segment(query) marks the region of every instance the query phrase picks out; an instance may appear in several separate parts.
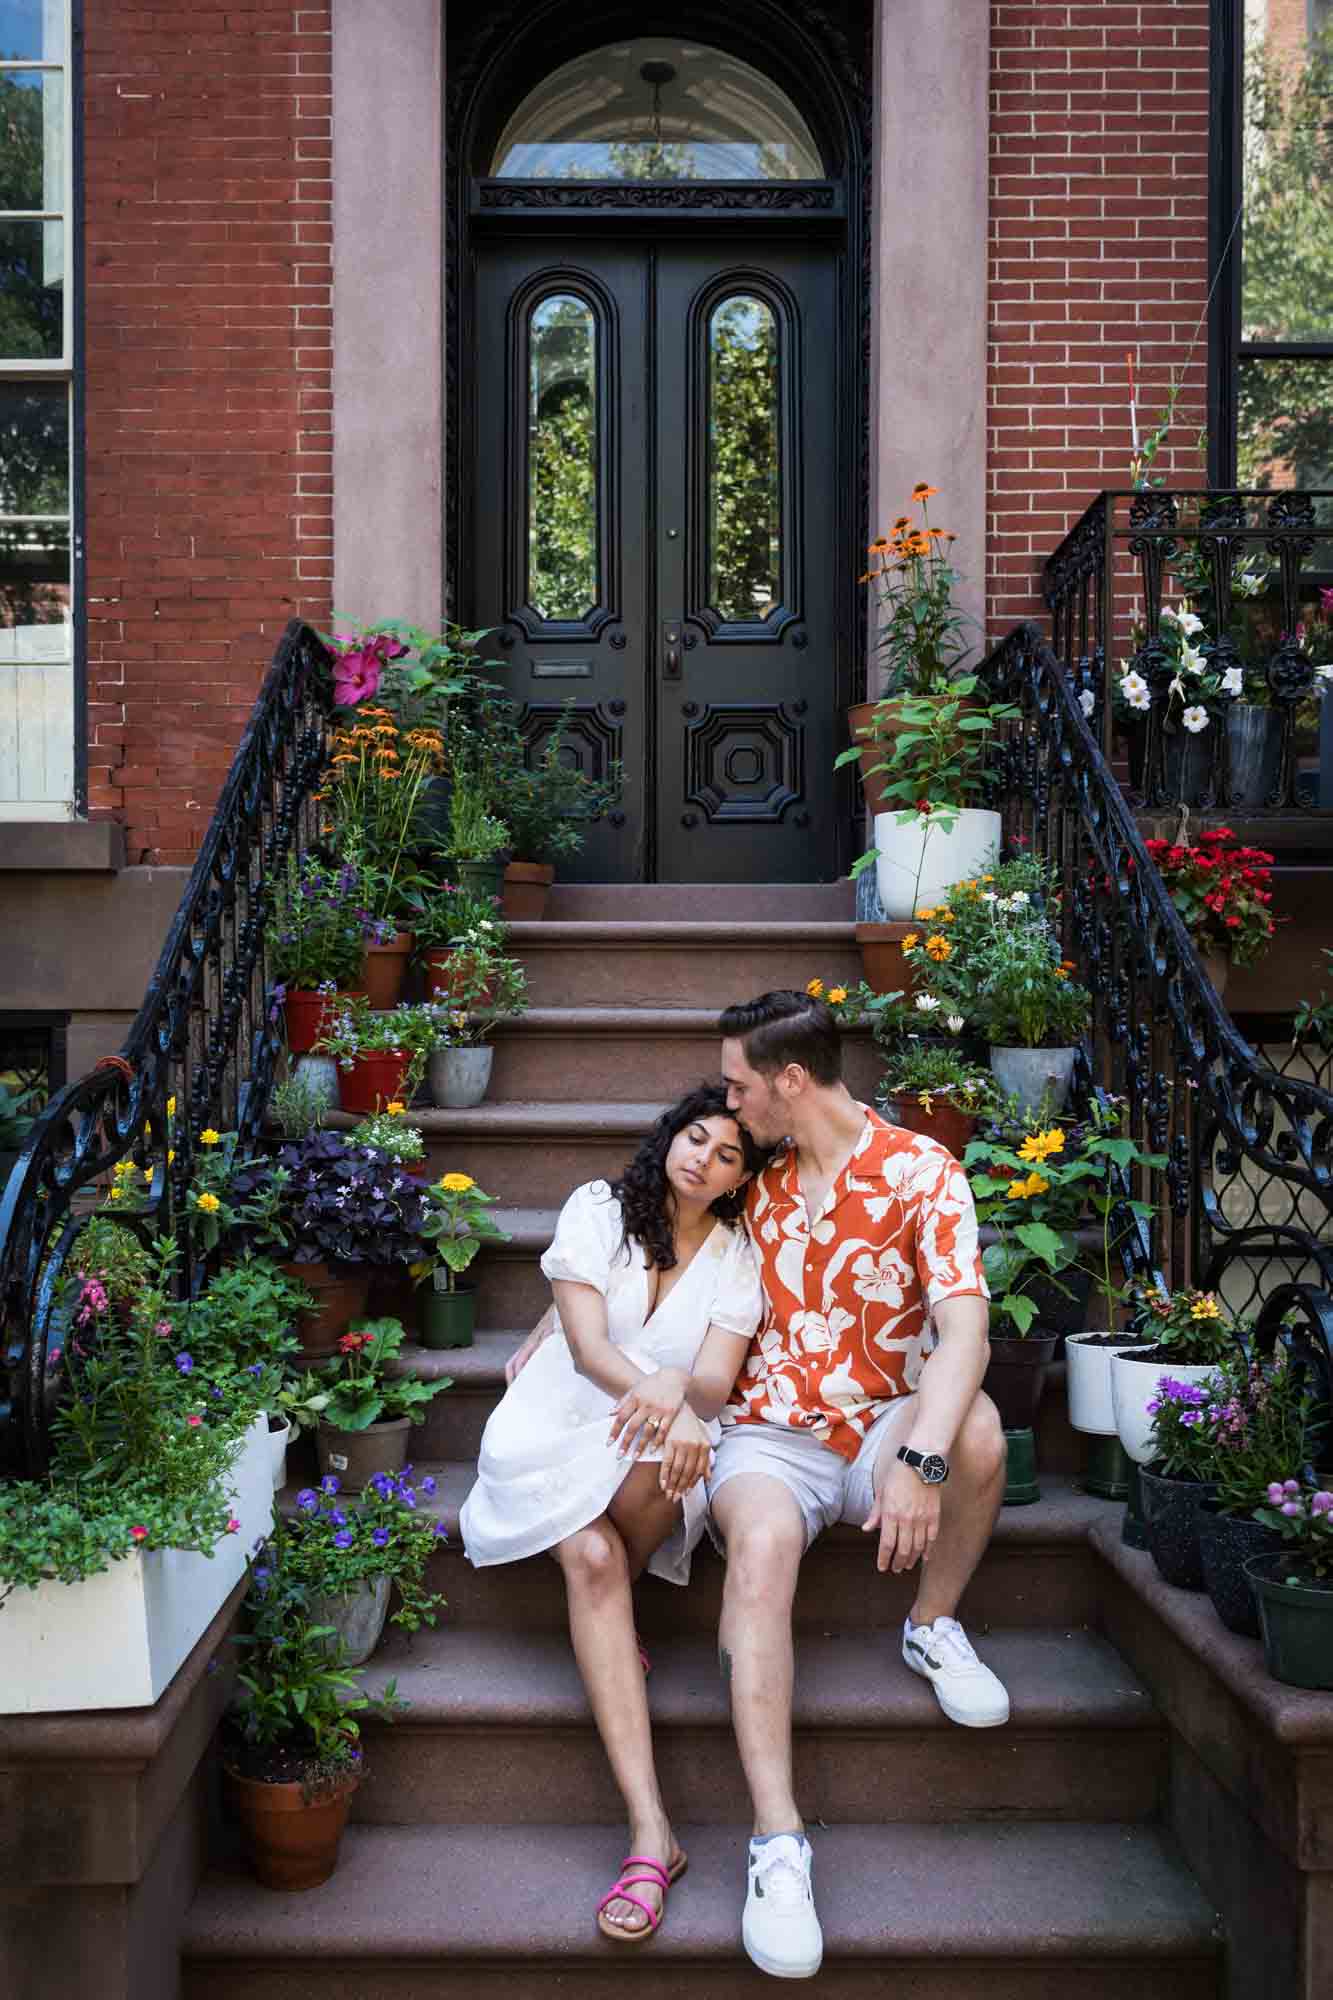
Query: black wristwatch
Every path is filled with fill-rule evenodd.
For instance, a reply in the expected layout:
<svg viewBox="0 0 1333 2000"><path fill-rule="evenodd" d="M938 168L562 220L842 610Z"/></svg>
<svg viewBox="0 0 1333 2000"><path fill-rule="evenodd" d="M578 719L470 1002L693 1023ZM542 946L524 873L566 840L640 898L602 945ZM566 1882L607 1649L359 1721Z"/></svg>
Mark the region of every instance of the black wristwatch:
<svg viewBox="0 0 1333 2000"><path fill-rule="evenodd" d="M926 1485L938 1485L944 1483L949 1475L948 1461L938 1453L922 1454L904 1446L898 1447L897 1458L915 1470Z"/></svg>

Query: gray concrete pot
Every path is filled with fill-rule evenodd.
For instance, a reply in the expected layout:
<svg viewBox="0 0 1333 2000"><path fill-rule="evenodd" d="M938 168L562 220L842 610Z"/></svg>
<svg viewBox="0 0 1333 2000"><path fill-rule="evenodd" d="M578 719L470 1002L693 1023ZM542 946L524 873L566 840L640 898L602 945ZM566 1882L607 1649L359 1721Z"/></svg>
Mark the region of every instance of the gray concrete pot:
<svg viewBox="0 0 1333 2000"><path fill-rule="evenodd" d="M1227 711L1226 718L1229 758L1229 804L1261 808L1277 793L1281 763L1282 716L1278 710L1258 707L1244 702L1236 702Z"/></svg>
<svg viewBox="0 0 1333 2000"><path fill-rule="evenodd" d="M469 1108L483 1102L490 1081L494 1053L491 1046L484 1044L461 1047L444 1047L435 1049L429 1059L429 1080L433 1100L438 1108Z"/></svg>
<svg viewBox="0 0 1333 2000"><path fill-rule="evenodd" d="M333 1593L312 1593L309 1601L310 1619L315 1625L332 1626L344 1644L343 1665L360 1666L369 1659L378 1643L386 1620L391 1583L389 1575L364 1578L360 1584L346 1591Z"/></svg>
<svg viewBox="0 0 1333 2000"><path fill-rule="evenodd" d="M1016 1096L1025 1115L1037 1115L1045 1098L1049 1112L1056 1113L1062 1109L1067 1098L1077 1051L1074 1047L1057 1048L995 1047L990 1047L990 1067L1001 1089Z"/></svg>
<svg viewBox="0 0 1333 2000"><path fill-rule="evenodd" d="M321 1054L307 1053L298 1058L293 1069L293 1076L300 1079L310 1090L319 1109L337 1109L339 1100L337 1063L333 1057Z"/></svg>

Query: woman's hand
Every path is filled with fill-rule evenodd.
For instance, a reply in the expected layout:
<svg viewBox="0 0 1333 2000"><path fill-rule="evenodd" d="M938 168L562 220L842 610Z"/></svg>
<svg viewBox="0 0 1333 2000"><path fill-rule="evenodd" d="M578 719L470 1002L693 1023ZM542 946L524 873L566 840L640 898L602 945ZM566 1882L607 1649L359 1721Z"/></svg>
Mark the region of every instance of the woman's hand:
<svg viewBox="0 0 1333 2000"><path fill-rule="evenodd" d="M669 1500L680 1501L708 1471L711 1448L706 1428L687 1406L682 1408L667 1434L664 1445L660 1484L663 1492Z"/></svg>
<svg viewBox="0 0 1333 2000"><path fill-rule="evenodd" d="M689 1380L685 1372L675 1368L663 1368L643 1377L620 1398L613 1413L609 1441L619 1444L619 1455L637 1458L664 1441L683 1405Z"/></svg>
<svg viewBox="0 0 1333 2000"><path fill-rule="evenodd" d="M511 1384L531 1359L539 1347L560 1325L555 1307L550 1305L533 1330L505 1364L505 1379L507 1385Z"/></svg>

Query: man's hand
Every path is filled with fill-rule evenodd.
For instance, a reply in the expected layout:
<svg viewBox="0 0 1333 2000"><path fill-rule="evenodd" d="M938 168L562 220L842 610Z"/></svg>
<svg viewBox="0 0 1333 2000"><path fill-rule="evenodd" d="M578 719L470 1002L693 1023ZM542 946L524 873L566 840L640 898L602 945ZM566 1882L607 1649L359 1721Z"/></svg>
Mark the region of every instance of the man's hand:
<svg viewBox="0 0 1333 2000"><path fill-rule="evenodd" d="M505 1365L505 1379L507 1385L512 1383L531 1359L543 1341L559 1328L559 1318L553 1303L547 1309L535 1327Z"/></svg>
<svg viewBox="0 0 1333 2000"><path fill-rule="evenodd" d="M643 1377L621 1397L615 1407L609 1437L611 1443L619 1442L619 1455L638 1458L645 1449L664 1443L684 1403L689 1378L684 1371L674 1368L663 1368Z"/></svg>
<svg viewBox="0 0 1333 2000"><path fill-rule="evenodd" d="M929 1558L939 1531L942 1488L925 1484L914 1470L899 1460L892 1461L862 1529L866 1532L879 1531L877 1570L902 1572Z"/></svg>
<svg viewBox="0 0 1333 2000"><path fill-rule="evenodd" d="M682 1407L665 1438L660 1485L668 1500L679 1501L707 1473L711 1450L706 1428L688 1407Z"/></svg>

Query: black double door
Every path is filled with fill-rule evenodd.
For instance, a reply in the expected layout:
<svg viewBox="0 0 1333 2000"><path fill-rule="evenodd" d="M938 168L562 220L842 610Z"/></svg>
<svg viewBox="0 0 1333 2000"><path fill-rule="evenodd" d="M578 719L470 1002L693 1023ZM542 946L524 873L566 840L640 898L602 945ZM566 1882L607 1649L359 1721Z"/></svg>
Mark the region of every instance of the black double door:
<svg viewBox="0 0 1333 2000"><path fill-rule="evenodd" d="M688 227L675 242L498 237L477 247L472 493L475 622L495 628L508 691L520 702L534 752L565 715L565 755L596 775L618 762L625 776L621 805L593 827L573 873L586 880L799 881L830 879L837 867L834 719L851 635L844 587L856 557L840 540L836 249L816 241L771 245L703 237Z"/></svg>

